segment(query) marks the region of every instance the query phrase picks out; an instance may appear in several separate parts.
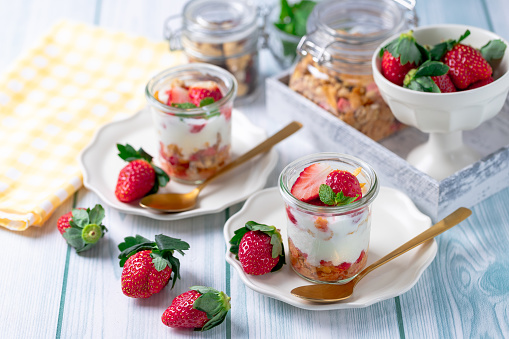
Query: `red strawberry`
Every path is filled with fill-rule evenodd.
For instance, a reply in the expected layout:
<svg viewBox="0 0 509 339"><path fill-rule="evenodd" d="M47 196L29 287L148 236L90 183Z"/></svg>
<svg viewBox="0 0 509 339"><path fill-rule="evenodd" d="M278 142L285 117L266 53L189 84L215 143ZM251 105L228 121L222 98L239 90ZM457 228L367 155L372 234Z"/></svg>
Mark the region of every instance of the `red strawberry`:
<svg viewBox="0 0 509 339"><path fill-rule="evenodd" d="M329 165L322 163L314 163L303 170L293 185L291 189L291 194L296 198L302 201L307 202L311 201L319 197L319 188L321 184L325 183L327 176L331 171L332 169Z"/></svg>
<svg viewBox="0 0 509 339"><path fill-rule="evenodd" d="M123 168L120 172L115 191L116 198L123 202L131 202L144 196L151 191L154 185L156 175L152 166L145 160L138 159L132 161Z"/></svg>
<svg viewBox="0 0 509 339"><path fill-rule="evenodd" d="M466 89L471 84L480 80L485 79L491 76L493 72L491 66L483 57L479 51L470 46L458 43L449 51L445 54L442 60L444 63L450 67L448 75L449 74L456 88L461 89Z"/></svg>
<svg viewBox="0 0 509 339"><path fill-rule="evenodd" d="M230 298L224 292L220 292L210 287L198 286L192 286L190 290L181 294L174 299L169 307L166 309L161 318L162 322L167 326L175 328L193 328L196 330L206 331L222 323L231 307L230 302Z"/></svg>
<svg viewBox="0 0 509 339"><path fill-rule="evenodd" d="M248 221L245 226L235 231L235 234L230 241L230 252L234 253L241 264L243 269L247 274L260 275L279 270L285 262L285 257L281 234L275 227L257 223L253 221Z"/></svg>
<svg viewBox="0 0 509 339"><path fill-rule="evenodd" d="M78 253L87 250L99 241L104 235L107 230L101 221L105 218L104 209L100 204L96 204L92 210L83 208L74 209L60 217L57 222L57 227L59 231L70 246L75 248Z"/></svg>
<svg viewBox="0 0 509 339"><path fill-rule="evenodd" d="M190 102L190 99L188 93L188 89L178 86L173 86L171 89L166 92L168 94L168 98L166 104L171 106L172 104L179 103L186 103Z"/></svg>
<svg viewBox="0 0 509 339"><path fill-rule="evenodd" d="M358 196L357 200L362 197L362 191L358 179L351 173L347 171L337 170L333 170L327 177L325 184L331 187L335 194L342 192L345 196L350 197L354 197Z"/></svg>
<svg viewBox="0 0 509 339"><path fill-rule="evenodd" d="M473 83L467 87L467 90L469 90L481 87L491 83L495 80L491 76L487 78L486 79L480 80L474 83Z"/></svg>
<svg viewBox="0 0 509 339"><path fill-rule="evenodd" d="M115 190L115 195L120 202L131 202L148 194L157 192L158 188L166 185L169 180L168 176L163 170L152 164L152 157L140 148L137 152L133 147L128 144L124 145L116 144L119 151L119 156L123 159L129 162L119 173Z"/></svg>
<svg viewBox="0 0 509 339"><path fill-rule="evenodd" d="M388 80L402 87L405 76L408 72L419 65L423 59L423 52L424 48L418 44L413 36L413 31L408 31L410 32L403 33L397 38L392 41L380 51L380 56L382 59L382 63L381 67L382 73Z"/></svg>
<svg viewBox="0 0 509 339"><path fill-rule="evenodd" d="M66 229L71 227L70 223L69 223L72 219L72 211L69 212L63 215L58 219L57 224L57 229L59 230L60 234L64 234L64 233ZM78 209L82 210L86 210L83 208L78 208Z"/></svg>
<svg viewBox="0 0 509 339"><path fill-rule="evenodd" d="M216 82L212 81L202 81L193 84L189 88L188 94L191 102L198 107L200 107L200 102L204 99L209 97L214 99L214 102L220 100L223 96Z"/></svg>
<svg viewBox="0 0 509 339"><path fill-rule="evenodd" d="M455 92L457 91L451 79L448 74L443 74L445 75L437 76L432 76L431 78L439 88L441 93L448 93Z"/></svg>
<svg viewBox="0 0 509 339"><path fill-rule="evenodd" d="M183 241L160 234L155 236L155 243L141 236L131 237L126 237L124 242L117 247L121 250L119 257L120 261L120 265L123 269L121 277L121 284L123 293L127 296L135 298L147 298L161 291L168 283L173 271L173 282L172 289L175 284L177 278L180 278L179 269L179 260L173 256L174 251L177 251L184 256L183 250L189 249L189 244Z"/></svg>
<svg viewBox="0 0 509 339"><path fill-rule="evenodd" d="M395 58L390 52L386 50L383 55L382 60L382 73L385 77L387 79L397 85L402 86L405 77L408 72L412 69L416 67L416 63L407 63L402 65L400 57Z"/></svg>

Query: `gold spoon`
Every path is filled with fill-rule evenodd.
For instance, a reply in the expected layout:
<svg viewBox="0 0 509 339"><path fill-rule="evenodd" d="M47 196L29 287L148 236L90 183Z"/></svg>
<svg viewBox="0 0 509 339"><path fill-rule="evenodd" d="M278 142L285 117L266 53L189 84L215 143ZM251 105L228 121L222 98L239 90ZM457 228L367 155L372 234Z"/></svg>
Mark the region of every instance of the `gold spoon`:
<svg viewBox="0 0 509 339"><path fill-rule="evenodd" d="M246 153L242 155L220 169L193 190L187 193L177 193L155 194L149 195L141 199L140 206L166 212L180 212L192 209L196 204L198 196L201 190L214 179L232 169L244 163L259 154L269 150L278 143L294 133L302 127L301 123L294 121Z"/></svg>
<svg viewBox="0 0 509 339"><path fill-rule="evenodd" d="M404 253L446 231L464 220L472 214L471 210L461 207L439 222L402 245L393 251L372 264L359 273L354 279L347 283L342 285L326 284L320 284L297 287L291 291L292 295L309 301L323 303L330 303L346 299L352 296L355 285L366 275L375 269L394 259Z"/></svg>

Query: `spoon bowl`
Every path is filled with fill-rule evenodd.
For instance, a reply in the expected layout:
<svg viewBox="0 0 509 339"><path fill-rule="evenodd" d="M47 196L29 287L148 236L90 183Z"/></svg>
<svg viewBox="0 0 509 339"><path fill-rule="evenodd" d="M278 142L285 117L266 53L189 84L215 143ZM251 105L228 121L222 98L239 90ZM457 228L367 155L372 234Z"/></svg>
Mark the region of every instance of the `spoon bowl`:
<svg viewBox="0 0 509 339"><path fill-rule="evenodd" d="M200 191L213 180L232 169L242 164L256 156L269 150L275 145L297 131L302 127L301 123L294 121L246 153L240 156L225 166L220 169L210 177L190 192L186 193L176 193L154 194L146 196L140 200L140 206L146 208L164 212L182 212L195 208Z"/></svg>
<svg viewBox="0 0 509 339"><path fill-rule="evenodd" d="M298 287L292 290L291 294L295 296L309 301L321 303L328 303L335 302L347 299L353 295L355 285L369 273L375 269L396 258L419 245L433 238L458 224L470 216L472 212L468 208L461 207L431 227L372 264L359 273L356 277L349 282L341 285L327 284L321 284L309 285Z"/></svg>

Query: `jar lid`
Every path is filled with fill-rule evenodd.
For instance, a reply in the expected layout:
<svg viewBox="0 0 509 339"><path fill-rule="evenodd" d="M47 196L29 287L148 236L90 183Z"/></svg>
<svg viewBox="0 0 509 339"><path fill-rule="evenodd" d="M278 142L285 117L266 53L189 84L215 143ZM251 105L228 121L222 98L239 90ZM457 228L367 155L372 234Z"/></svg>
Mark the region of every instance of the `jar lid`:
<svg viewBox="0 0 509 339"><path fill-rule="evenodd" d="M308 18L307 27L308 34L301 39L297 51L302 55L310 54L317 63L339 71L343 69L350 73L361 74L371 74L371 58L378 45L391 36L414 26L416 18L414 13L410 9L414 6L404 6L400 4L405 0L332 0L318 3Z"/></svg>
<svg viewBox="0 0 509 339"><path fill-rule="evenodd" d="M186 34L192 35L192 40L197 41L204 41L212 43L218 43L239 40L250 35L253 31L257 29L257 9L247 2L239 0L234 1L230 0L192 0L184 7L183 14L183 29Z"/></svg>

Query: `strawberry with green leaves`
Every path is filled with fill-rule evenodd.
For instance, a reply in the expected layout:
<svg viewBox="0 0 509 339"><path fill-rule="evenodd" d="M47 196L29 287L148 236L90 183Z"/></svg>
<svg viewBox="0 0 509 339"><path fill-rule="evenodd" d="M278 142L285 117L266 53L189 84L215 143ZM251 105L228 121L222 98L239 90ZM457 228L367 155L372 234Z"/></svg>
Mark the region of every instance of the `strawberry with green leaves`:
<svg viewBox="0 0 509 339"><path fill-rule="evenodd" d="M406 74L412 69L420 65L427 57L427 53L428 53L424 47L417 43L413 35L413 31L408 31L410 32L403 33L397 38L392 41L380 51L380 56L382 59L382 73L386 79L402 87Z"/></svg>
<svg viewBox="0 0 509 339"><path fill-rule="evenodd" d="M115 190L115 195L120 202L132 202L149 194L156 193L159 187L164 187L170 180L168 175L163 170L152 163L152 157L141 148L137 151L130 144L122 145L117 143L117 148L119 152L119 156L128 163L119 173Z"/></svg>
<svg viewBox="0 0 509 339"><path fill-rule="evenodd" d="M453 92L457 91L448 75L449 67L443 63L438 61L432 61L428 60L422 64L419 68L410 70L404 80L404 87L418 91L439 93Z"/></svg>
<svg viewBox="0 0 509 339"><path fill-rule="evenodd" d="M491 77L493 70L489 62L494 59L498 59L503 56L506 46L501 40L491 40L479 50L471 46L460 43L471 34L468 29L466 32L457 40L448 40L434 46L430 51L430 56L432 60L440 60L449 67L448 74L457 89L462 90L466 89L472 84Z"/></svg>
<svg viewBox="0 0 509 339"><path fill-rule="evenodd" d="M224 292L220 292L212 288L203 286L192 286L190 290L181 294L175 298L170 306L166 309L161 318L162 322L167 326L175 328L192 328L196 331L206 331L222 323L231 307L230 302L230 298Z"/></svg>
<svg viewBox="0 0 509 339"><path fill-rule="evenodd" d="M281 235L279 231L276 227L258 223L253 221L248 221L245 226L235 231L235 234L230 241L231 246L230 250L240 262L244 271L248 274L255 275L262 275L270 272L274 272L282 268L285 263L285 257L284 248Z"/></svg>
<svg viewBox="0 0 509 339"><path fill-rule="evenodd" d="M180 279L180 261L173 255L175 251L184 256L184 251L189 249L189 243L164 235L160 234L155 236L155 241L151 241L139 235L132 237L126 237L118 247L121 252L118 258L120 259L120 267L123 267L121 278L122 291L127 296L135 298L147 298L161 291L168 283L173 272L173 281L172 288L174 287L177 278Z"/></svg>
<svg viewBox="0 0 509 339"><path fill-rule="evenodd" d="M65 214L60 217L57 222L57 227L59 231L63 236L66 241L71 247L75 248L78 253L87 250L97 243L104 235L107 229L102 223L105 216L104 208L98 203L94 208L90 209L79 208Z"/></svg>
<svg viewBox="0 0 509 339"><path fill-rule="evenodd" d="M327 205L333 206L346 205L362 198L362 191L361 186L357 178L351 172L340 170L334 170L327 177L325 184L320 185L319 192L320 201Z"/></svg>

